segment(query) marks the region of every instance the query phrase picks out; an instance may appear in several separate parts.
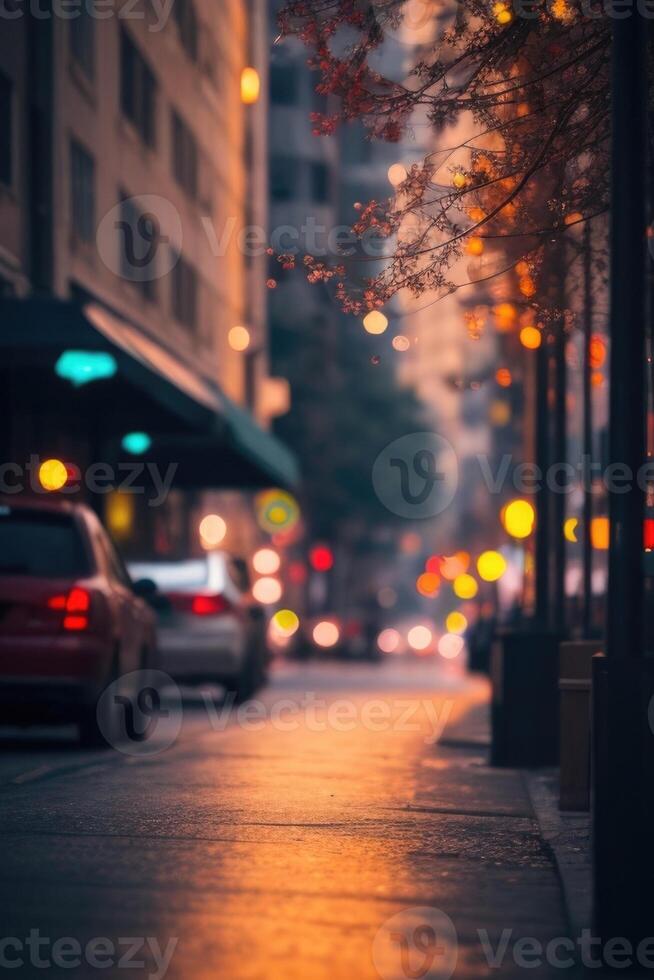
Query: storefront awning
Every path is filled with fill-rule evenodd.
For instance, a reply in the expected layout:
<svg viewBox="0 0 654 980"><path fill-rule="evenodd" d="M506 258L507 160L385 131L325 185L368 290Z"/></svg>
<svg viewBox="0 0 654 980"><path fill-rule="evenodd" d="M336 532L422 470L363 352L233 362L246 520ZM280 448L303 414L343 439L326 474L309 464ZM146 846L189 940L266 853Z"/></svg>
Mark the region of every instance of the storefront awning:
<svg viewBox="0 0 654 980"><path fill-rule="evenodd" d="M77 304L49 298L31 298L24 300L9 299L0 301L0 348L4 367L40 385L45 377L59 384L55 397L59 403L65 392L78 412L95 401L94 420L104 405L104 438L111 440L110 423L116 417L114 440L130 415L132 392L135 406L152 405L147 421L153 428L152 447L147 456L178 464L176 486L199 489L277 486L292 488L300 478L295 456L276 438L262 429L249 415L228 399L216 383L202 376L142 330L98 303Z"/></svg>

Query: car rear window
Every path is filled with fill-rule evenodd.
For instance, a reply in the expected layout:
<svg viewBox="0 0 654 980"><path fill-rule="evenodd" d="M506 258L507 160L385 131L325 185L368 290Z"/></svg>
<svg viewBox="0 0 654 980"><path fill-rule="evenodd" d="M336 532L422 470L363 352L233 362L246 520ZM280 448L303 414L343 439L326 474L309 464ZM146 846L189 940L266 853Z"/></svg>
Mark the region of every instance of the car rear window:
<svg viewBox="0 0 654 980"><path fill-rule="evenodd" d="M200 591L223 592L226 586L226 560L220 553L213 553L205 558L174 562L157 561L151 562L136 562L128 564L132 580L147 579L154 581L160 591L165 592L192 593Z"/></svg>
<svg viewBox="0 0 654 980"><path fill-rule="evenodd" d="M10 575L51 578L83 577L91 572L90 563L79 528L71 515L14 509L0 505L0 575Z"/></svg>

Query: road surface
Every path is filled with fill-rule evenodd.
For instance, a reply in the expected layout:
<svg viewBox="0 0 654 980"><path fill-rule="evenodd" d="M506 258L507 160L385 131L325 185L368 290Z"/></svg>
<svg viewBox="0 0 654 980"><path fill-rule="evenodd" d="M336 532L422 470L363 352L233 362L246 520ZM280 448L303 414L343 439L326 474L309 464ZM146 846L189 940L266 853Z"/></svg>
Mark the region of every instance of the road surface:
<svg viewBox="0 0 654 980"><path fill-rule="evenodd" d="M525 976L516 963L512 943L523 937L547 938L564 934L559 887L549 856L542 845L520 774L487 769L485 738L486 684L428 664L396 662L379 665L281 665L260 701L229 715L207 696L183 699L181 730L175 697L170 694L165 722L142 746L130 743L121 751L81 752L67 734L5 732L0 739L1 830L4 855L0 870L3 916L0 961L10 975L61 977L163 977L178 980L329 980ZM506 952L496 950L504 930L512 930ZM488 966L494 954L500 956L500 970ZM546 966L531 975L550 976Z"/></svg>

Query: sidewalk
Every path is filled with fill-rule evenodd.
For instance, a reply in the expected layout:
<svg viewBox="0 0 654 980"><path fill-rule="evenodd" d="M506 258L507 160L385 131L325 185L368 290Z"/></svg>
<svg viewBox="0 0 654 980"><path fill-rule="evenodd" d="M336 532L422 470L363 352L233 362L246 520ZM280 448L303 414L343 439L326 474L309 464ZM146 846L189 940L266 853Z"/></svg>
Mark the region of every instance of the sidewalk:
<svg viewBox="0 0 654 980"><path fill-rule="evenodd" d="M433 844L428 857L438 857L438 879L455 879L460 887L439 907L452 919L458 935L459 955L455 977L545 977L578 976L577 968L569 965L569 955L564 946L547 946L552 940L570 938L574 943L588 922L583 901L575 903L576 918L570 922L553 845L562 828L554 820L552 774L532 774L514 770L490 768L487 763L489 743L487 706L481 705L472 709L458 724L447 728L441 741L422 762L411 810L431 815Z"/></svg>

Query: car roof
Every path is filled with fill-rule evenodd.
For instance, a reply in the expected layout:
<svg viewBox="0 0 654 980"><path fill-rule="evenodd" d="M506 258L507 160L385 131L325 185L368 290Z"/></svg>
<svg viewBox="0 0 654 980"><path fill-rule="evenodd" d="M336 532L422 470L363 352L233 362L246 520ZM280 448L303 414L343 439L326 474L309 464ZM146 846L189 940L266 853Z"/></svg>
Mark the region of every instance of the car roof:
<svg viewBox="0 0 654 980"><path fill-rule="evenodd" d="M9 495L0 495L0 506L11 510L30 511L37 511L47 513L88 514L90 509L84 504L51 497L44 498L34 497L13 497Z"/></svg>

